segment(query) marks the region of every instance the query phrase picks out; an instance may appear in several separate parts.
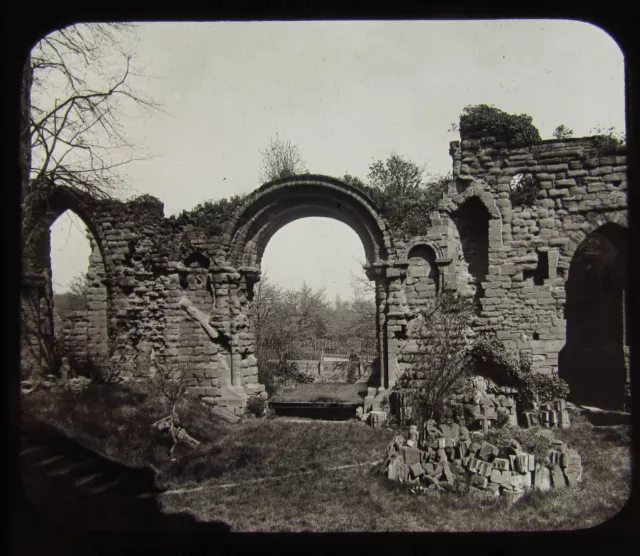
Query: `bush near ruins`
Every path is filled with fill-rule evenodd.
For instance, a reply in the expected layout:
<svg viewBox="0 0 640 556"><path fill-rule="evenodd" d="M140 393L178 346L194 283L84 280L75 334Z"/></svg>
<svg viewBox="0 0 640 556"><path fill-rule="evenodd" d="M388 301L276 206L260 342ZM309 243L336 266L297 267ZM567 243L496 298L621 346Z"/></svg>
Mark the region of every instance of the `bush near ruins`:
<svg viewBox="0 0 640 556"><path fill-rule="evenodd" d="M508 114L492 105L481 104L466 106L461 114L458 125L452 124L452 130L459 130L462 140L488 136L493 137L498 141L514 144L529 145L541 141L539 130L532 124L532 117L525 114L515 115Z"/></svg>
<svg viewBox="0 0 640 556"><path fill-rule="evenodd" d="M175 218L175 222L182 225L191 224L198 228L204 228L208 236L215 236L222 233L229 220L237 209L240 207L246 198L246 195L234 195L233 197L216 200L212 200L201 203L189 211L183 211Z"/></svg>
<svg viewBox="0 0 640 556"><path fill-rule="evenodd" d="M261 164L259 178L261 182L266 183L278 179L292 176L307 173L306 165L300 154L297 146L289 141L281 140L277 133L275 138L270 138L269 142L265 151L259 151L263 159Z"/></svg>
<svg viewBox="0 0 640 556"><path fill-rule="evenodd" d="M567 383L556 374L546 375L532 371L530 356L526 352L517 355L507 350L502 342L493 335L482 335L476 341L470 351L470 356L475 372L491 379L498 384L505 386L513 386L519 389L518 400L525 405L542 404L547 403L560 399L566 399L569 394L569 388Z"/></svg>
<svg viewBox="0 0 640 556"><path fill-rule="evenodd" d="M447 402L447 398L465 386L465 379L469 377L468 350L473 333L471 329L475 312L474 303L469 299L461 296L456 292L444 292L436 297L420 314L417 318L415 335L420 338L418 352L414 357L410 373L422 383L418 390L411 390L409 395L413 397L411 405L414 409L413 418L418 423L431 419L441 422L445 419L455 419L459 417L452 414L452 409ZM405 374L398 381L398 388L404 388L410 377Z"/></svg>
<svg viewBox="0 0 640 556"><path fill-rule="evenodd" d="M614 126L608 128L604 128L600 126L596 126L595 128L591 129L590 133L600 153L617 149L626 145L626 137L624 133L618 132Z"/></svg>
<svg viewBox="0 0 640 556"><path fill-rule="evenodd" d="M557 126L553 133L553 137L559 140L566 139L572 137L574 133L573 130L562 124Z"/></svg>

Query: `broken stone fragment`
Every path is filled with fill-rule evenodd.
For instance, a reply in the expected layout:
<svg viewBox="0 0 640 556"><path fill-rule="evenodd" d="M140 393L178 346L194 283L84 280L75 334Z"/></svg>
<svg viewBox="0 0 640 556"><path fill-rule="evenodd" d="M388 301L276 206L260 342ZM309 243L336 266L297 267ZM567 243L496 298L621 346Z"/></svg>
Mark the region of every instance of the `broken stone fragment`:
<svg viewBox="0 0 640 556"><path fill-rule="evenodd" d="M475 474L471 476L470 481L471 486L478 488L483 489L487 486L488 482L488 478L487 477L482 475Z"/></svg>
<svg viewBox="0 0 640 556"><path fill-rule="evenodd" d="M454 475L450 465L448 461L443 464L443 477L447 482L452 483L454 480Z"/></svg>
<svg viewBox="0 0 640 556"><path fill-rule="evenodd" d="M493 463L494 467L500 470L509 470L510 467L509 460L504 458L494 458Z"/></svg>
<svg viewBox="0 0 640 556"><path fill-rule="evenodd" d="M413 477L415 478L419 477L424 474L424 470L421 464L419 463L414 463L416 464L409 465L409 468Z"/></svg>
<svg viewBox="0 0 640 556"><path fill-rule="evenodd" d="M406 465L412 465L420 462L420 450L415 447L403 446L402 449L402 454L403 460Z"/></svg>
<svg viewBox="0 0 640 556"><path fill-rule="evenodd" d="M487 461L493 457L498 455L499 452L498 447L491 444L487 442L483 442L480 451L479 455L480 459Z"/></svg>
<svg viewBox="0 0 640 556"><path fill-rule="evenodd" d="M537 463L534 475L534 480L533 484L534 488L538 489L542 491L548 491L551 487L551 479L550 470L544 465Z"/></svg>
<svg viewBox="0 0 640 556"><path fill-rule="evenodd" d="M387 478L390 480L396 481L398 478L398 462L399 462L398 458L396 458L391 460L388 466L387 471Z"/></svg>
<svg viewBox="0 0 640 556"><path fill-rule="evenodd" d="M523 451L521 444L515 439L510 439L509 443L509 447L512 454L516 454L522 451Z"/></svg>
<svg viewBox="0 0 640 556"><path fill-rule="evenodd" d="M556 464L551 471L551 483L554 488L566 488L566 479L564 474L561 468Z"/></svg>
<svg viewBox="0 0 640 556"><path fill-rule="evenodd" d="M371 411L369 414L370 423L373 428L382 428L382 427L386 421L386 412L382 411Z"/></svg>
<svg viewBox="0 0 640 556"><path fill-rule="evenodd" d="M476 442L472 442L469 446L469 447L468 451L470 455L475 456L477 455L482 446L481 444Z"/></svg>
<svg viewBox="0 0 640 556"><path fill-rule="evenodd" d="M418 442L418 430L416 425L411 425L409 429L409 439L416 443Z"/></svg>

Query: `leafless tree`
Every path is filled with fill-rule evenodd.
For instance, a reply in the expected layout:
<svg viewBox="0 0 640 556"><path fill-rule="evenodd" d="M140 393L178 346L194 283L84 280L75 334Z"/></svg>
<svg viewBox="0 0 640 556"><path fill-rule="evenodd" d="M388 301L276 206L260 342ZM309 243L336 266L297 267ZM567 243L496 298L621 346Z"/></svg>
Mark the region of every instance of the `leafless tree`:
<svg viewBox="0 0 640 556"><path fill-rule="evenodd" d="M419 376L422 383L420 390L416 395L418 415L424 420L433 418L437 420L442 417L446 399L468 374L468 348L472 345L474 312L473 303L455 292L443 292L430 302L413 324L414 330L412 334L419 339L419 353L414 356L412 372ZM405 376L399 379L400 386L404 386Z"/></svg>
<svg viewBox="0 0 640 556"><path fill-rule="evenodd" d="M284 141L276 134L275 138L270 138L269 143L265 151L259 151L263 158L260 170L259 180L264 183L280 178L307 173L305 163L300 155L298 147L289 141Z"/></svg>
<svg viewBox="0 0 640 556"><path fill-rule="evenodd" d="M172 456L176 447L181 440L193 446L198 446L199 442L188 434L180 422L177 412L177 404L186 394L188 382L191 377L191 356L184 362L161 362L155 361L153 372L148 375L153 386L171 405L171 414L152 425L159 430L168 430L172 439L172 445L168 455Z"/></svg>
<svg viewBox="0 0 640 556"><path fill-rule="evenodd" d="M125 34L134 27L129 24L80 24L58 30L46 36L36 44L25 64L22 87L22 119L21 139L22 197L23 203L39 185L55 186L66 185L100 197L110 196L124 184L118 171L121 167L135 159L134 154L137 148L127 137L122 121L128 107L146 111L160 108L157 104L141 95L132 85L132 80L140 74L134 69L134 55L123 46Z"/></svg>

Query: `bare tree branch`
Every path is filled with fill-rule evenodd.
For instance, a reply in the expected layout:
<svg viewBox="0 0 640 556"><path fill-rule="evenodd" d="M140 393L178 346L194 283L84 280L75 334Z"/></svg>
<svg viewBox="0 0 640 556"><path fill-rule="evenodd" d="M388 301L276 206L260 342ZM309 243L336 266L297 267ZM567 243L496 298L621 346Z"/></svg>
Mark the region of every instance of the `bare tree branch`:
<svg viewBox="0 0 640 556"><path fill-rule="evenodd" d="M161 106L140 94L133 88L131 78L141 75L133 69L134 56L123 47L123 32L134 27L129 24L81 24L58 30L44 38L34 47L26 68L23 86L23 113L29 114L28 124L22 124L21 135L23 174L23 200L38 182L53 185L66 185L100 197L109 197L125 184L116 169L137 159L129 153L137 148L127 138L121 122L126 106L144 110L159 110Z"/></svg>

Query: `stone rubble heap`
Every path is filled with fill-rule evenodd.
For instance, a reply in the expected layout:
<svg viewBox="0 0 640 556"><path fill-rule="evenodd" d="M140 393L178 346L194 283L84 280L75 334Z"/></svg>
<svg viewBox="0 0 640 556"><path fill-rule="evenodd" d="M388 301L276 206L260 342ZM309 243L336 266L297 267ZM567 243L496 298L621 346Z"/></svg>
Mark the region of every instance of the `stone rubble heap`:
<svg viewBox="0 0 640 556"><path fill-rule="evenodd" d="M515 502L526 491L532 489L546 490L574 485L582 479L582 460L577 451L569 448L560 440L552 440L545 461L541 461L532 454L526 452L516 440L511 440L508 447L499 447L483 440L479 434L476 440L465 426L443 424L439 425L430 419L419 434L416 425L410 426L409 439L399 435L390 443L382 469L390 480L403 484L417 485L434 489L442 489L464 483L469 484L471 489L497 496L504 496Z"/></svg>

